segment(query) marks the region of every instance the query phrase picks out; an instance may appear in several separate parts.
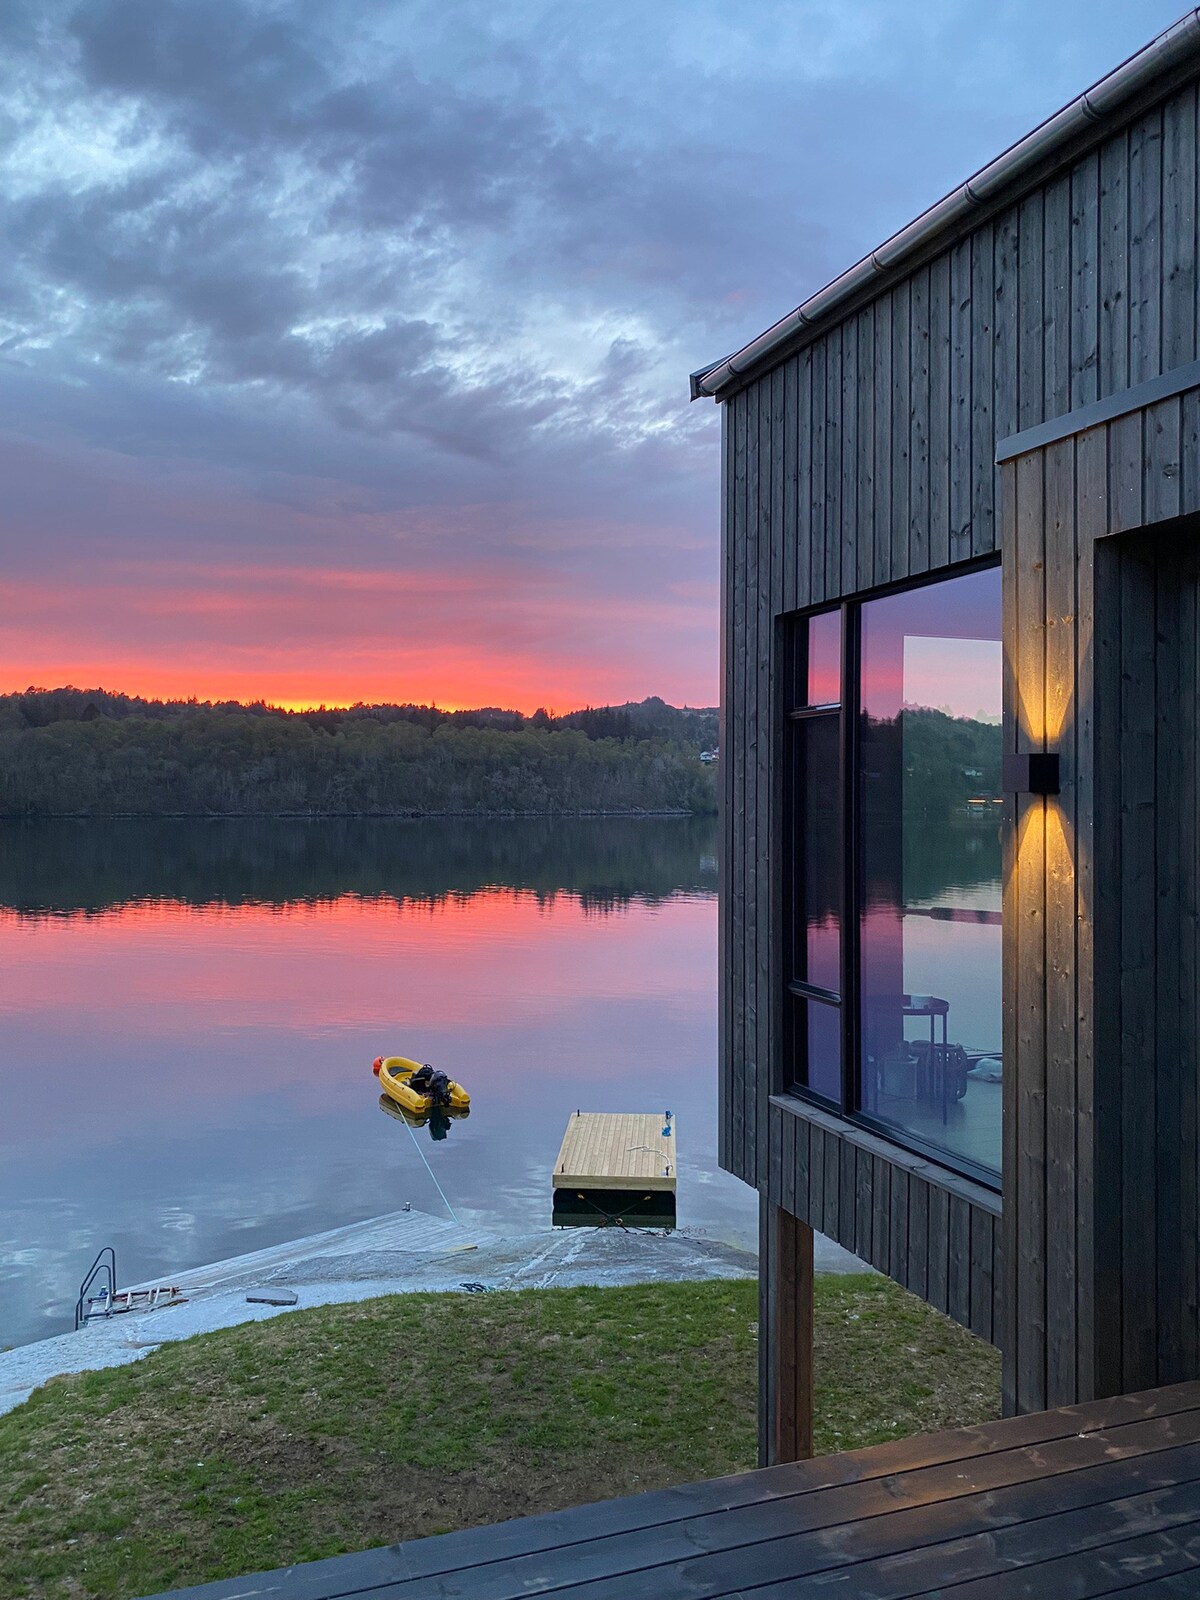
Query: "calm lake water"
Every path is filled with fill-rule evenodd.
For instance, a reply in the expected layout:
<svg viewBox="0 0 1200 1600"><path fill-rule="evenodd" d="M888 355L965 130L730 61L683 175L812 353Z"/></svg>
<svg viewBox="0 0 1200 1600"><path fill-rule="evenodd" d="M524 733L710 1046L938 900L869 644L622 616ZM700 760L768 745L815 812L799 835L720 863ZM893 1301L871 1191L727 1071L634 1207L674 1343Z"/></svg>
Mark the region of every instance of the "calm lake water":
<svg viewBox="0 0 1200 1600"><path fill-rule="evenodd" d="M0 1348L67 1328L80 1277L101 1244L115 1243L124 1281L177 1274L192 1266L402 1207L439 1211L441 1202L405 1125L381 1113L370 1061L382 1051L432 1061L471 1090L473 1112L441 1141L416 1133L453 1206L465 1220L523 1228L549 1227L550 1171L568 1115L576 1109L674 1111L680 1136L679 1225L750 1245L756 1234L754 1195L716 1168L716 827L708 821L187 822L0 825Z"/></svg>

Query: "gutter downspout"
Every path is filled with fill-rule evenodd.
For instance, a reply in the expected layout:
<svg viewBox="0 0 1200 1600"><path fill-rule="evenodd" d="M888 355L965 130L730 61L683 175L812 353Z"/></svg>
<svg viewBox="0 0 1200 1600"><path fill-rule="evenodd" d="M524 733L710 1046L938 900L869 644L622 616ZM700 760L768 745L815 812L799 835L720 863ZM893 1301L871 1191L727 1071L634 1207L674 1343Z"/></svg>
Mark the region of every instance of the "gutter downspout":
<svg viewBox="0 0 1200 1600"><path fill-rule="evenodd" d="M1200 9L1199 5L1068 105L1058 111L869 254L737 352L690 376L690 398L719 397L720 392L805 328L822 321L860 289L894 271L938 234L951 228L1088 125L1102 122L1124 101L1200 45Z"/></svg>

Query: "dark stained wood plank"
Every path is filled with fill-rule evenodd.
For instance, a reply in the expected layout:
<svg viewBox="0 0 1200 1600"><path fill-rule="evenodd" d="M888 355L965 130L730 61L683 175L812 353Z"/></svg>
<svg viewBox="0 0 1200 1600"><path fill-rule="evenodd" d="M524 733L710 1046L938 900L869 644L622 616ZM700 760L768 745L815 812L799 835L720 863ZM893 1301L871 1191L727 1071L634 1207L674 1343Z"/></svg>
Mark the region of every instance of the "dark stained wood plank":
<svg viewBox="0 0 1200 1600"><path fill-rule="evenodd" d="M1017 398L1019 428L1024 429L1045 420L1046 368L1045 320L1047 309L1044 303L1046 260L1044 253L1044 191L1036 190L1022 201L1019 210L1020 250L1018 269L1019 292Z"/></svg>
<svg viewBox="0 0 1200 1600"><path fill-rule="evenodd" d="M743 821L745 892L742 924L744 1020L742 1097L744 1150L743 1161L745 1180L757 1186L759 1170L758 1097L757 1072L759 1023L758 1006L758 901L760 846L758 834L757 767L759 727L759 588L761 580L764 478L762 473L760 415L763 398L760 384L747 390L747 507L745 591L745 675L742 712L746 750L743 798Z"/></svg>
<svg viewBox="0 0 1200 1600"><path fill-rule="evenodd" d="M837 1239L852 1252L855 1248L857 1237L857 1148L847 1141L838 1141L840 1184Z"/></svg>
<svg viewBox="0 0 1200 1600"><path fill-rule="evenodd" d="M1071 267L1070 408L1075 409L1099 399L1100 364L1099 355L1100 316L1099 257L1100 205L1100 154L1094 150L1076 166L1071 175Z"/></svg>
<svg viewBox="0 0 1200 1600"><path fill-rule="evenodd" d="M797 1217L813 1225L810 1194L811 1136L810 1124L801 1118L795 1118L795 1183L793 1212Z"/></svg>
<svg viewBox="0 0 1200 1600"><path fill-rule="evenodd" d="M1045 854L1047 803L1038 796L1019 797L1017 827L1020 842L1016 860L1018 909L1015 956L1016 1007L1016 1187L1019 1197L1016 1222L1017 1293L1016 1298L1018 1403L1021 1409L1043 1409L1046 1393L1047 1290L1046 1279L1046 1018L1044 977L1046 964L1046 899ZM1007 625L1016 629L1008 638L1015 655L1019 696L1018 735L1023 749L1045 749L1045 663L1046 641L1044 462L1038 455L1017 459L1016 473L1015 609Z"/></svg>
<svg viewBox="0 0 1200 1600"><path fill-rule="evenodd" d="M1099 393L1101 397L1121 392L1131 385L1129 350L1129 135L1124 130L1105 142L1100 151L1100 212L1099 261L1100 333L1098 345Z"/></svg>
<svg viewBox="0 0 1200 1600"><path fill-rule="evenodd" d="M832 599L842 594L841 571L841 471L843 331L839 325L824 338L826 373L825 400L825 456L824 495L825 588L823 598Z"/></svg>
<svg viewBox="0 0 1200 1600"><path fill-rule="evenodd" d="M859 591L870 588L874 580L876 487L876 427L880 425L875 352L875 316L873 307L868 307L857 317L857 371L858 375L856 449L856 525L855 542L857 555L856 584Z"/></svg>
<svg viewBox="0 0 1200 1600"><path fill-rule="evenodd" d="M1182 901L1180 880L1185 834L1195 833L1196 815L1181 820L1182 763L1186 739L1182 699L1194 697L1194 640L1181 633L1181 595L1188 583L1187 558L1161 540L1157 541L1156 582L1155 876L1156 921L1153 1088L1156 1201L1156 1277L1157 1373L1185 1377L1182 1361L1183 1283L1181 1254L1189 1245L1195 1250L1195 1224L1188 1225L1181 1213L1180 1131L1182 1078L1196 1076L1192 1044L1195 1035L1185 1034L1181 986Z"/></svg>
<svg viewBox="0 0 1200 1600"><path fill-rule="evenodd" d="M952 312L951 261L949 254L942 254L930 266L928 363L929 367L928 464L928 538L926 566L932 570L946 566L950 560L951 538L950 488L952 395L950 374L952 358L951 325Z"/></svg>
<svg viewBox="0 0 1200 1600"><path fill-rule="evenodd" d="M772 1225L773 1210L767 1198L760 1192L758 1199L758 1344L757 1348L759 1402L757 1417L757 1461L761 1468L772 1464L773 1424L777 1406L774 1335L777 1324L776 1299L778 1290L777 1241Z"/></svg>
<svg viewBox="0 0 1200 1600"><path fill-rule="evenodd" d="M1016 1237L1022 1197L1017 1135L1019 1119L1018 1080L1015 1070L1002 1075L1002 1169L1007 1197L1003 1218L1004 1256L1003 1294L1000 1299L998 1340L1002 1353L1002 1406L1006 1415L1018 1411L1017 1322L1020 1258ZM1017 685L1017 645L1010 620L1016 617L1018 568L1017 463L1011 460L1001 470L1002 614L1005 622L1002 667L1002 741L1005 754L1019 750L1020 698ZM1018 797L1006 794L1003 804L1002 851L1002 1059L1012 1064L1018 1061L1018 1019L1020 1003L1018 948L1020 911L1019 876L1016 868Z"/></svg>
<svg viewBox="0 0 1200 1600"><path fill-rule="evenodd" d="M896 286L891 295L891 503L888 515L891 542L889 568L882 581L890 581L907 576L908 570L910 457L911 445L910 394L911 370L910 320L911 286L907 280Z"/></svg>
<svg viewBox="0 0 1200 1600"><path fill-rule="evenodd" d="M1197 87L1192 83L1172 97L1163 107L1162 246L1162 365L1166 372L1196 358L1196 334L1197 254L1196 203L1199 172L1197 160Z"/></svg>
<svg viewBox="0 0 1200 1600"><path fill-rule="evenodd" d="M971 1208L959 1197L951 1196L949 1200L948 1293L947 1311L950 1316L964 1326L970 1326L970 1230Z"/></svg>
<svg viewBox="0 0 1200 1600"><path fill-rule="evenodd" d="M1138 383L1162 371L1162 163L1163 119L1161 108L1146 113L1129 130L1129 182L1130 384Z"/></svg>
<svg viewBox="0 0 1200 1600"><path fill-rule="evenodd" d="M1076 1034L1076 1208L1074 1232L1077 1255L1076 1304L1079 1325L1085 1329L1096 1326L1095 1276L1092 1266L1096 1245L1093 1215L1096 1201L1095 1045L1095 1006L1089 1003L1089 975L1094 972L1095 900L1095 684L1093 662L1097 644L1095 634L1094 545L1107 531L1107 429L1099 428L1078 437L1075 447L1076 507L1076 637L1074 714L1075 736L1075 848L1076 890L1081 909L1091 908L1078 919L1076 956L1080 987ZM1076 1368L1079 1397L1090 1400L1095 1391L1095 1363L1083 1359Z"/></svg>
<svg viewBox="0 0 1200 1600"><path fill-rule="evenodd" d="M1008 347L1003 343L1012 317L1014 336L1017 308L1016 260L1000 252L1016 239L1002 239L999 223L983 227L972 236L971 279L972 315L972 391L969 414L972 428L971 503L971 553L976 556L996 548L995 495L995 439L1016 431L1016 418L1010 428L1003 408L1010 392L1002 367ZM1004 275L1011 265L1014 272L1010 282ZM1010 389L1015 400L1015 382Z"/></svg>
<svg viewBox="0 0 1200 1600"><path fill-rule="evenodd" d="M783 1168L780 1202L792 1215L796 1215L796 1145L798 1120L795 1116L784 1113L782 1118L783 1130L782 1164Z"/></svg>
<svg viewBox="0 0 1200 1600"><path fill-rule="evenodd" d="M888 582L891 571L891 537L893 474L892 460L893 440L892 410L894 387L892 375L892 339L893 305L891 296L885 294L874 303L874 431L873 580L876 585Z"/></svg>
<svg viewBox="0 0 1200 1600"><path fill-rule="evenodd" d="M971 239L969 235L955 246L950 255L950 368L948 381L950 393L949 502L950 536L949 561L968 559L971 553L972 482L971 467L973 407L972 364L972 326L973 310L971 268Z"/></svg>
<svg viewBox="0 0 1200 1600"><path fill-rule="evenodd" d="M872 1259L872 1229L874 1214L874 1192L875 1158L868 1152L858 1147L855 1153L856 1159L855 1240L853 1250L864 1262Z"/></svg>
<svg viewBox="0 0 1200 1600"><path fill-rule="evenodd" d="M750 497L747 462L749 393L743 392L729 401L730 427L734 437L734 500L736 519L733 546L731 646L731 699L725 727L726 745L722 747L721 762L732 772L728 797L730 934L728 951L729 969L729 1013L730 1141L731 1171L746 1181L750 1172L746 1157L745 1110L747 1068L745 1030L745 951L742 932L745 925L748 870L745 835L747 727L745 713L747 662L746 572L749 550Z"/></svg>
<svg viewBox="0 0 1200 1600"><path fill-rule="evenodd" d="M826 1139L823 1129L809 1125L809 1200L806 1220L819 1232L826 1233L825 1210L825 1155Z"/></svg>
<svg viewBox="0 0 1200 1600"><path fill-rule="evenodd" d="M1121 889L1120 842L1121 777L1121 545L1116 539L1100 538L1092 546L1092 582L1094 604L1093 679L1094 683L1093 834L1094 866L1092 881L1094 975L1092 993L1093 1029L1093 1140L1095 1175L1092 1213L1093 1250L1089 1258L1094 1282L1092 1293L1097 1312L1092 1354L1094 1386L1098 1393L1117 1392L1122 1386L1121 1220L1124 1201L1121 1150L1123 1129L1119 1043L1121 1032L1120 932ZM1105 455L1112 438L1108 429Z"/></svg>
<svg viewBox="0 0 1200 1600"><path fill-rule="evenodd" d="M859 400L858 322L855 317L843 325L841 385L839 400L841 423L840 459L840 526L839 595L852 592L858 588L859 537L860 539L858 496L860 444L858 432Z"/></svg>
<svg viewBox="0 0 1200 1600"><path fill-rule="evenodd" d="M1045 188L1043 204L1043 384L1042 419L1062 415L1071 408L1071 352L1072 304L1071 243L1072 239L1070 174L1064 174Z"/></svg>
<svg viewBox="0 0 1200 1600"><path fill-rule="evenodd" d="M1182 403L1180 397L1175 396L1147 409L1144 422L1145 468L1144 507L1147 524L1180 516L1182 509Z"/></svg>
<svg viewBox="0 0 1200 1600"><path fill-rule="evenodd" d="M1145 479L1143 469L1143 413L1137 412L1113 422L1109 427L1109 443L1108 450L1110 477L1109 491L1110 525L1114 532L1128 531L1142 526L1145 519L1143 513Z"/></svg>
<svg viewBox="0 0 1200 1600"><path fill-rule="evenodd" d="M1188 580L1180 590L1178 628L1185 647L1180 666L1179 782L1177 832L1179 839L1179 1027L1181 1036L1193 1041L1200 1033L1200 832L1191 822L1200 812L1200 572L1193 552L1188 562ZM1181 1326L1179 1358L1181 1370L1200 1370L1200 1245L1200 1128L1199 1085L1195 1071L1180 1070L1178 1077L1179 1213L1180 1218L1178 1305Z"/></svg>
<svg viewBox="0 0 1200 1600"><path fill-rule="evenodd" d="M779 676L776 670L776 618L780 610L777 569L782 548L783 479L785 470L783 424L784 400L782 372L778 367L760 387L760 535L758 611L757 734L755 773L756 834L759 861L779 859L777 784L781 779L782 713L777 703ZM767 1162L770 1125L769 1098L776 1086L777 1042L777 1006L773 983L782 886L776 874L759 870L755 873L756 965L755 977L757 1028L754 1062L756 1125L760 1131L759 1172ZM771 1189L778 1198L778 1168Z"/></svg>
<svg viewBox="0 0 1200 1600"><path fill-rule="evenodd" d="M794 356L784 366L784 392L783 449L784 453L782 521L779 530L781 545L781 574L779 610L785 614L797 609L796 586L796 568L800 532L799 521L800 453L798 398L800 365L798 357Z"/></svg>
<svg viewBox="0 0 1200 1600"><path fill-rule="evenodd" d="M875 1154L872 1158L872 1174L873 1205L871 1224L871 1249L868 1259L871 1265L887 1274L890 1264L890 1236L891 1232L890 1209L891 1200L890 1179L890 1166L880 1157Z"/></svg>
<svg viewBox="0 0 1200 1600"><path fill-rule="evenodd" d="M928 570L930 555L930 353L931 314L930 309L930 268L922 267L914 273L911 282L910 318L909 459L909 515L907 571L910 575Z"/></svg>
<svg viewBox="0 0 1200 1600"><path fill-rule="evenodd" d="M1156 612L1154 567L1138 544L1121 551L1120 843L1121 1139L1122 1181L1122 1364L1124 1373L1153 1373L1156 1362L1156 1304L1155 1125L1152 1096L1146 1092L1155 1075L1154 1035L1156 898L1154 865Z"/></svg>
<svg viewBox="0 0 1200 1600"><path fill-rule="evenodd" d="M921 1180L910 1176L908 1186L908 1234L906 1283L911 1292L923 1299L927 1297L928 1281L929 1234L929 1186Z"/></svg>
<svg viewBox="0 0 1200 1600"><path fill-rule="evenodd" d="M731 1122L731 1091L734 1070L731 1031L730 990L732 956L730 945L731 899L730 869L731 863L730 829L732 816L731 763L728 739L728 713L732 698L732 653L731 624L734 546L737 523L734 501L733 409L728 406L722 408L721 590L719 635L721 702L717 739L723 756L718 778L721 799L718 832L718 1161L726 1171L734 1168Z"/></svg>
<svg viewBox="0 0 1200 1600"><path fill-rule="evenodd" d="M840 1242L842 1235L840 1212L841 1191L840 1168L840 1154L844 1144L836 1135L826 1132L823 1136L825 1145L824 1158L825 1198L823 1231L830 1237Z"/></svg>
<svg viewBox="0 0 1200 1600"><path fill-rule="evenodd" d="M782 1197L784 1183L783 1176L783 1129L784 1115L777 1106L769 1106L768 1113L769 1139L769 1152L767 1172L768 1192L778 1200Z"/></svg>
<svg viewBox="0 0 1200 1600"><path fill-rule="evenodd" d="M1075 859L1076 821L1075 784L1077 761L1075 746L1076 660L1075 619L1075 444L1067 439L1044 452L1045 595L1044 718L1047 745L1060 751L1060 795L1046 810L1045 843L1045 1212L1046 1282L1051 1287L1047 1319L1047 1404L1068 1403L1076 1397L1078 1324L1076 1311L1077 1019L1077 913Z"/></svg>
<svg viewBox="0 0 1200 1600"><path fill-rule="evenodd" d="M1181 397L1182 416L1181 429L1181 504L1185 515L1200 510L1200 390L1191 390Z"/></svg>
<svg viewBox="0 0 1200 1600"><path fill-rule="evenodd" d="M937 1185L930 1185L928 1204L928 1271L926 1295L929 1302L944 1313L949 1311L949 1266L950 1230L949 1215L950 1197L944 1189Z"/></svg>
<svg viewBox="0 0 1200 1600"><path fill-rule="evenodd" d="M996 1218L973 1208L970 1213L970 1317L968 1325L973 1333L987 1342L993 1342L995 1337L995 1248Z"/></svg>
<svg viewBox="0 0 1200 1600"><path fill-rule="evenodd" d="M813 408L812 404L813 356L811 349L805 349L797 357L797 414L798 448L797 523L794 590L792 600L795 609L806 608L812 601L812 554L813 502L811 485L813 456Z"/></svg>
<svg viewBox="0 0 1200 1600"><path fill-rule="evenodd" d="M893 1166L890 1173L891 1198L889 1220L890 1232L888 1273L901 1285L908 1287L908 1212L909 1208L908 1175L903 1169Z"/></svg>
<svg viewBox="0 0 1200 1600"><path fill-rule="evenodd" d="M819 340L811 348L811 403L809 499L810 508L809 531L810 573L809 603L815 605L826 599L829 592L826 580L826 549L825 530L827 510L826 481L826 375L827 341Z"/></svg>

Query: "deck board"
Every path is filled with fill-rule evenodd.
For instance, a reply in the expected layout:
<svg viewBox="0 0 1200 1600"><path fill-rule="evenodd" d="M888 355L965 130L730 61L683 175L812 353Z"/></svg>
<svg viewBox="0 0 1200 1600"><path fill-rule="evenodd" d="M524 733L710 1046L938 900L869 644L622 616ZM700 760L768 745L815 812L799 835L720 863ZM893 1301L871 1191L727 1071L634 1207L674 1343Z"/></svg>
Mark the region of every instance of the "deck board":
<svg viewBox="0 0 1200 1600"><path fill-rule="evenodd" d="M1189 1383L734 1476L408 1543L175 1593L175 1600L349 1600L411 1600L436 1595L471 1600L514 1600L536 1592L603 1600L719 1600L752 1591L756 1600L785 1600L805 1578L850 1600L915 1600L952 1590L956 1600L1006 1600L1051 1594L1058 1600L1104 1595L1200 1593L1200 1383Z"/></svg>
<svg viewBox="0 0 1200 1600"><path fill-rule="evenodd" d="M668 1136L662 1132L668 1124L663 1114L578 1112L570 1118L555 1164L552 1179L553 1187L597 1191L638 1189L675 1192L676 1186L676 1138L672 1119Z"/></svg>

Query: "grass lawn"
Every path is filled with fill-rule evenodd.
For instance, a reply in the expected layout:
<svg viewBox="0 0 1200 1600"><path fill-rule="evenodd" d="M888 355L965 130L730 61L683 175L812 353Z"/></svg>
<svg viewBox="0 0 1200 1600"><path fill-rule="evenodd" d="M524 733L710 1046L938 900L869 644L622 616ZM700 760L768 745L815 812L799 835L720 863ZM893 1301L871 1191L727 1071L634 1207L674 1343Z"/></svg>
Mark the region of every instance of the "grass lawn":
<svg viewBox="0 0 1200 1600"><path fill-rule="evenodd" d="M9 1597L124 1597L751 1467L755 1464L756 1288L752 1281L466 1295L412 1295L304 1311L170 1345L132 1366L55 1380L0 1422L0 1594ZM817 1279L817 1451L823 1453L998 1415L997 1354L883 1278Z"/></svg>

